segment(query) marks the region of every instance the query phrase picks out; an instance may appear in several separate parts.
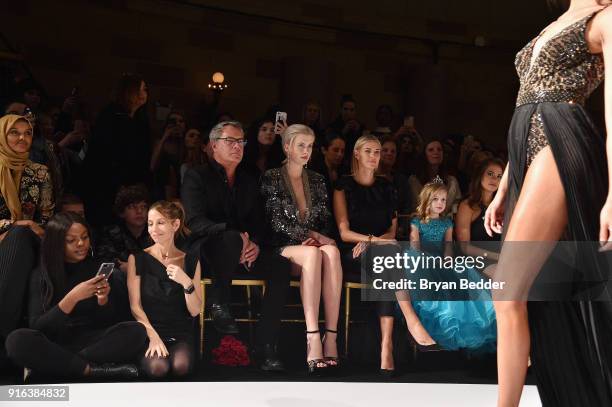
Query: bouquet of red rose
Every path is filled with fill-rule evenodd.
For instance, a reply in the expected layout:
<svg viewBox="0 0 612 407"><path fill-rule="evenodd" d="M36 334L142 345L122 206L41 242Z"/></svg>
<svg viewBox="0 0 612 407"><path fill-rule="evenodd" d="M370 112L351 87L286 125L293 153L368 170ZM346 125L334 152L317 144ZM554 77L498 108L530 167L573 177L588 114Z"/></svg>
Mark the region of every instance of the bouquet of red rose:
<svg viewBox="0 0 612 407"><path fill-rule="evenodd" d="M247 366L250 364L250 360L247 348L241 341L237 340L234 336L226 335L221 340L219 347L212 350L212 357L213 355L212 363L218 365L235 367L236 366Z"/></svg>

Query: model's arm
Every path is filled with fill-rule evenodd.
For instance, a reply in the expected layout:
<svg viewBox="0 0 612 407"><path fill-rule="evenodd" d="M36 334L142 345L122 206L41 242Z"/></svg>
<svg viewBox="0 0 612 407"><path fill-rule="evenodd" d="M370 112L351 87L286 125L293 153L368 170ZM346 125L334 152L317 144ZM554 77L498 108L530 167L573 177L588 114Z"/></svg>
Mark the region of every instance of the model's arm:
<svg viewBox="0 0 612 407"><path fill-rule="evenodd" d="M610 7L602 11L598 17L602 51L604 56L605 76L606 77L604 93L605 97L605 116L607 135L606 145L608 169L608 179L612 181L612 8ZM609 189L607 199L600 215L600 241L608 241L612 239L612 185L609 181Z"/></svg>

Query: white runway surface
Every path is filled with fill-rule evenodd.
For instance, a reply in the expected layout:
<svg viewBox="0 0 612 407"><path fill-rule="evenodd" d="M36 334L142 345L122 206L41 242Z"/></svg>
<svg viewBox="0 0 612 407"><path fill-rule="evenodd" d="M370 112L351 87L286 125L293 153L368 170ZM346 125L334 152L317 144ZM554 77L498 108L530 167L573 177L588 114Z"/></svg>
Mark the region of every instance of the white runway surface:
<svg viewBox="0 0 612 407"><path fill-rule="evenodd" d="M6 401L9 387L15 390L16 386L0 386L1 399L0 406L74 406L133 407L142 406L153 407L194 406L217 407L314 407L318 406L335 407L464 407L495 406L497 386L491 385L401 383L285 382L185 382L161 383L125 383L69 384L69 402L56 401L49 403L41 401ZM541 406L535 386L526 386L523 394L521 407L532 407Z"/></svg>

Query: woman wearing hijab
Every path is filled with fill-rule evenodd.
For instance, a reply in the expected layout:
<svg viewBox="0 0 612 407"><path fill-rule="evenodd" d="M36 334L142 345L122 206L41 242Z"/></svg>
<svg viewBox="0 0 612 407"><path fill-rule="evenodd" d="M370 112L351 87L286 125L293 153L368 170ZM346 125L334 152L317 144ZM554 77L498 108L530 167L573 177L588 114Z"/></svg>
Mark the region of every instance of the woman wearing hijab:
<svg viewBox="0 0 612 407"><path fill-rule="evenodd" d="M2 366L5 354L4 342L8 334L19 326L22 316L23 299L30 273L37 263L37 254L39 241L44 232L42 227L53 214L54 208L52 185L47 167L29 160L29 151L32 144L33 128L30 122L23 116L9 114L0 118L0 367Z"/></svg>

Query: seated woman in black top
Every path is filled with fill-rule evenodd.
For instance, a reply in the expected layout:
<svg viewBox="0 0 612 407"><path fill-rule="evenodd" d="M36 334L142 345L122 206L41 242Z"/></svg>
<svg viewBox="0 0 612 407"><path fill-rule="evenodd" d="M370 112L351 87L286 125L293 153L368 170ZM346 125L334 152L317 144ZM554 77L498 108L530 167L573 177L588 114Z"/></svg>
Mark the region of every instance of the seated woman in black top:
<svg viewBox="0 0 612 407"><path fill-rule="evenodd" d="M487 208L493 199L499 187L505 166L501 160L497 159L488 159L483 162L474 173L474 175L470 183L468 197L460 203L456 218L456 224L455 231L457 239L460 242L462 250L466 255L482 256L483 255L483 249L491 249L491 247L478 247L478 242L482 242L499 241L501 236L495 232L492 238L486 232L484 225L484 214ZM499 254L488 250L484 250L485 254L489 260L498 260Z"/></svg>
<svg viewBox="0 0 612 407"><path fill-rule="evenodd" d="M45 236L41 246L41 266L33 271L30 282L28 304L29 328L18 329L9 335L6 342L7 353L18 365L27 367L36 372L58 376L78 377L82 376L131 378L139 375L135 365L108 365L107 363L129 363L137 358L146 344L146 332L142 325L135 321L123 322L113 325L116 310L109 295L111 288L105 275L96 276L100 263L90 256L89 229L82 217L74 213L61 213L56 215L47 223Z"/></svg>
<svg viewBox="0 0 612 407"><path fill-rule="evenodd" d="M285 129L282 135L283 148L287 157L286 163L280 168L267 171L262 178L262 192L265 198L267 220L272 229L269 243L278 249L281 255L291 261L295 273L301 275L300 288L306 321L308 350L307 361L310 372L330 366L338 367L338 356L336 344L337 327L342 283L342 272L339 253L334 240L329 237L331 219L324 179L320 174L304 168L310 158L315 139L313 131L307 126L296 124ZM318 316L321 293L325 306L325 335L322 348L319 336Z"/></svg>
<svg viewBox="0 0 612 407"><path fill-rule="evenodd" d="M397 200L395 187L384 177L375 175L380 160L381 146L380 141L374 136L362 136L355 143L351 166L352 175L342 176L336 184L334 195L334 213L341 239L340 248L343 267L346 273L356 274L358 280L361 266L359 257L372 242L394 243L397 229ZM381 302L377 303L381 334L381 371L388 376L394 369L392 339L394 308L394 302ZM400 306L407 322L409 330L419 344L433 344L434 342L420 323L409 301L401 301Z"/></svg>
<svg viewBox="0 0 612 407"><path fill-rule="evenodd" d="M151 377L164 377L170 373L176 376L183 376L189 373L194 365L194 317L199 314L202 302L199 288L201 273L199 261L195 256L187 256L174 245L177 233L184 233L184 213L181 207L172 202L161 201L152 205L148 214L148 231L155 243L144 251L130 256L128 260L128 287L132 312L136 320L144 324L149 340L148 347L141 362L142 369Z"/></svg>

